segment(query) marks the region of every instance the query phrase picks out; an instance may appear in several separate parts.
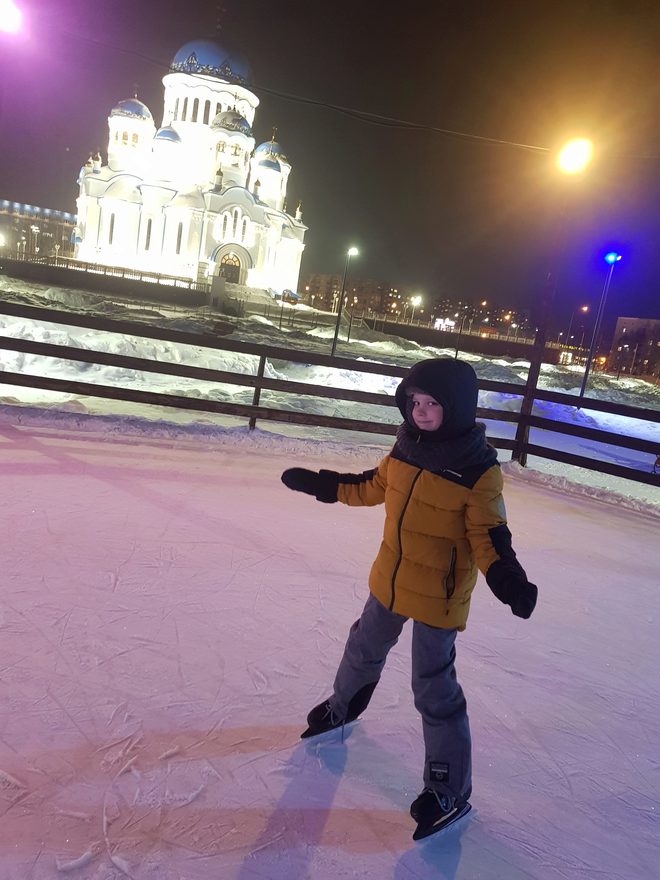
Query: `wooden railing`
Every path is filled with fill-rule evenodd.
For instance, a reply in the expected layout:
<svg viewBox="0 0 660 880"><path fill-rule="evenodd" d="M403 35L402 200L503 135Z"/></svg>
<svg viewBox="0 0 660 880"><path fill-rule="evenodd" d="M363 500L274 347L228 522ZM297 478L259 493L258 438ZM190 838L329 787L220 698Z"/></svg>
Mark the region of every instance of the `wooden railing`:
<svg viewBox="0 0 660 880"><path fill-rule="evenodd" d="M394 398L390 395L269 378L265 374L266 361L307 364L400 378L408 372L405 366L356 360L307 351L260 345L165 328L145 323L121 321L57 310L0 302L0 315L19 317L42 323L53 323L250 355L255 358L255 374L246 374L127 356L0 335L0 348L39 356L253 388L252 404L241 404L111 385L69 380L20 372L0 371L0 383L66 393L243 417L247 418L252 429L260 419L394 436L400 417L393 411L393 421L352 419L260 405L262 391L395 407ZM660 452L657 443L637 437L586 427L533 415L521 416L519 412L479 407L478 414L480 418L517 424L516 439L489 437L494 446L512 451L512 457L524 465L529 454L652 485L660 485L660 475L654 473L653 464ZM529 387L521 384L480 380L480 389L579 408L620 415L632 420L660 423L660 412ZM583 438L650 455L648 469L635 468L568 452L530 441L529 433L534 429Z"/></svg>

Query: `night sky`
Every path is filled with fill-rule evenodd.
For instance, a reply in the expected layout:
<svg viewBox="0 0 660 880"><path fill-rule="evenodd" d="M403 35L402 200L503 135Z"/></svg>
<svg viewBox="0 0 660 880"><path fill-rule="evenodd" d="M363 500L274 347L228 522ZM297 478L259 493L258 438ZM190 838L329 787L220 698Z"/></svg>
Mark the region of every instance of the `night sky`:
<svg viewBox="0 0 660 880"><path fill-rule="evenodd" d="M561 229L566 237L555 313L559 325L574 305L597 302L606 273L602 255L614 245L625 255L617 267L609 298L610 319L618 315L660 316L660 3L605 0L520 0L435 0L387 5L376 1L225 0L220 43L241 49L250 61L261 105L256 112L255 138L267 141L273 124L293 166L289 187L289 209L301 198L308 230L302 272L341 272L347 245L356 244L362 252L354 264L356 274L408 285L426 295L489 300L507 307L529 306L540 291ZM106 149L108 112L136 88L159 124L162 112L162 76L176 50L188 40L215 36L217 4L188 0L111 0L26 0L22 3L31 21L30 39L3 41L0 66L5 95L0 113L0 197L75 212L76 175L91 149ZM326 108L328 103L406 121L552 149L568 136L588 135L600 152L588 175L580 180L563 178L555 170L549 153L372 123ZM261 88L321 102L316 105L271 94Z"/></svg>

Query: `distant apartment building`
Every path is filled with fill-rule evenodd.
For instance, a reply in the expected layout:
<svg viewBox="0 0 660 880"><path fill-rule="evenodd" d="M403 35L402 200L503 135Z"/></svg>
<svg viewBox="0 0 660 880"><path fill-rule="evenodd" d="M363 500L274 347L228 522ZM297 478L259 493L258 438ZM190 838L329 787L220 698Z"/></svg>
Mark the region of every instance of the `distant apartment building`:
<svg viewBox="0 0 660 880"><path fill-rule="evenodd" d="M69 213L0 199L0 257L16 258L46 256L73 256L73 235L76 223L76 215Z"/></svg>
<svg viewBox="0 0 660 880"><path fill-rule="evenodd" d="M388 304L399 291L385 282L354 277L348 277L346 285L347 305L354 305L361 309L366 309L380 313L385 313ZM343 278L342 274L309 273L302 281L298 291L302 296L304 301L315 307L331 311L335 310L339 297Z"/></svg>
<svg viewBox="0 0 660 880"><path fill-rule="evenodd" d="M630 317L620 317L617 322L613 338L613 344L607 359L607 369L611 372L622 373L639 376L643 375L656 377L660 375L660 319L649 319Z"/></svg>

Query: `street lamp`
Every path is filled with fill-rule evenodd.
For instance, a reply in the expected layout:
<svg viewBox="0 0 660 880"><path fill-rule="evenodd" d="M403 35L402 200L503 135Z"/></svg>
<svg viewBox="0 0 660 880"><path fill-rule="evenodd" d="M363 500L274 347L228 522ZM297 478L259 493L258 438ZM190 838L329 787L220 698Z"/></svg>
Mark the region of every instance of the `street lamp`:
<svg viewBox="0 0 660 880"><path fill-rule="evenodd" d="M591 141L585 138L576 138L569 141L563 146L558 155L556 161L556 165L561 172L568 175L574 175L582 173L591 161L593 154L593 145Z"/></svg>
<svg viewBox="0 0 660 880"><path fill-rule="evenodd" d="M578 310L586 314L589 310L589 305L584 305L577 308L573 309L566 336L566 345L570 347L570 335L575 315Z"/></svg>
<svg viewBox="0 0 660 880"><path fill-rule="evenodd" d="M11 34L15 34L20 31L22 24L22 13L16 4L11 0L0 0L0 31Z"/></svg>
<svg viewBox="0 0 660 880"><path fill-rule="evenodd" d="M616 252L613 251L606 254L604 258L609 267L607 273L596 316L595 320L591 343L585 367L585 372L583 377L579 395L580 399L584 395L592 362L596 347L598 334L603 316L606 301L615 265L622 259L622 256Z"/></svg>
<svg viewBox="0 0 660 880"><path fill-rule="evenodd" d="M414 295L410 300L412 307L411 315L409 323L412 324L414 316L415 308L421 304L422 300L421 295Z"/></svg>
<svg viewBox="0 0 660 880"><path fill-rule="evenodd" d="M338 305L336 324L331 350L331 356L334 356L336 348L340 326L341 316L345 294L346 280L351 257L359 255L358 249L352 246L347 250L344 270Z"/></svg>
<svg viewBox="0 0 660 880"><path fill-rule="evenodd" d="M557 209L557 231L543 290L536 309L537 314L536 331L532 348L525 392L522 399L512 455L512 459L524 466L526 462L525 448L528 442L529 430L528 418L531 416L534 404L534 391L537 386L546 346L548 318L557 287L557 277L565 246L567 227L565 218L567 205L567 194L563 194ZM570 141L563 146L556 159L556 166L562 174L575 178L585 171L591 161L593 153L593 143L585 138L578 138Z"/></svg>

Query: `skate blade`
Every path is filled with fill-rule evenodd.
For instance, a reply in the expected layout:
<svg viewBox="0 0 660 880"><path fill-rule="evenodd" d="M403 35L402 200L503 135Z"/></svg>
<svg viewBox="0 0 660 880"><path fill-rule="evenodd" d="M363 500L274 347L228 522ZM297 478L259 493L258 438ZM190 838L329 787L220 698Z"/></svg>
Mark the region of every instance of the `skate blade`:
<svg viewBox="0 0 660 880"><path fill-rule="evenodd" d="M449 827L468 813L471 809L471 805L467 802L461 809L457 809L449 816L443 820L429 826L418 825L413 835L413 840L418 841L440 832Z"/></svg>
<svg viewBox="0 0 660 880"><path fill-rule="evenodd" d="M353 719L352 721L334 726L321 731L314 731L309 727L299 736L302 739L325 736L327 734L339 731L341 736L341 742L343 743L345 737L349 736L349 728L359 719Z"/></svg>

